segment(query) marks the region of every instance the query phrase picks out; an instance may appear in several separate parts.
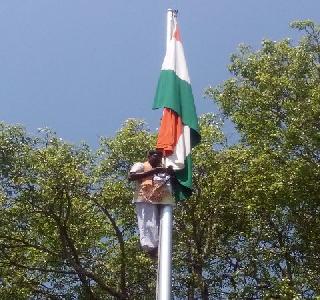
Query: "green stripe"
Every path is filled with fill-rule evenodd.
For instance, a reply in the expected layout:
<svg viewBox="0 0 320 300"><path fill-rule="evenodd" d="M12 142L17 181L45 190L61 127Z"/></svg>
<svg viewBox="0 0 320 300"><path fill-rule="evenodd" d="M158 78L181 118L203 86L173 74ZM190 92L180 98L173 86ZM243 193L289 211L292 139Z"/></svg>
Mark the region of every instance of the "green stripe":
<svg viewBox="0 0 320 300"><path fill-rule="evenodd" d="M200 142L200 138L198 122L191 85L187 82L179 78L174 71L168 70L162 70L161 72L153 105L153 109L163 108L166 107L172 109L182 118L182 122L187 125L191 128L191 137L192 147Z"/></svg>
<svg viewBox="0 0 320 300"><path fill-rule="evenodd" d="M179 184L174 184L173 187L173 191L176 201L181 201L191 196L192 192L192 160L191 155L188 155L185 160L185 167L184 169L175 171L176 179L178 180Z"/></svg>

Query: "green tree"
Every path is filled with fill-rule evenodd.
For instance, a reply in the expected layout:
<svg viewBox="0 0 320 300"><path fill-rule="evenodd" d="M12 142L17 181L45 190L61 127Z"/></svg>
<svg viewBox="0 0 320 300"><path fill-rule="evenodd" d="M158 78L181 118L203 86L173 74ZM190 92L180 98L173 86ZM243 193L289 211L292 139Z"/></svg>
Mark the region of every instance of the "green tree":
<svg viewBox="0 0 320 300"><path fill-rule="evenodd" d="M320 57L320 26L310 21L293 22L292 27L302 31L306 34L296 46L288 40L276 42L268 40L263 41L261 49L255 52L246 46L241 46L239 52L232 56L229 69L234 76L218 88L209 88L205 93L210 97L215 99L224 114L233 121L241 137L241 144L247 156L241 168L241 182L235 185L233 191L239 202L247 207L248 221L243 244L239 253L244 251L242 276L249 276L250 280L240 283L244 286L256 288L258 297L313 298L320 293L319 286L319 252L316 245L320 245L319 217L320 207L320 75L319 71Z"/></svg>
<svg viewBox="0 0 320 300"><path fill-rule="evenodd" d="M52 298L77 299L125 299L130 298L139 299L143 294L153 298L155 281L155 272L153 264L144 254L138 252L134 212L131 201L131 189L126 179L128 168L135 159L142 159L153 138L141 122L132 120L126 123L113 139L104 139L97 154L93 154L87 145L71 146L46 129L39 137L29 137L22 128L1 124L0 130L1 178L0 275L1 280L0 295L2 299Z"/></svg>

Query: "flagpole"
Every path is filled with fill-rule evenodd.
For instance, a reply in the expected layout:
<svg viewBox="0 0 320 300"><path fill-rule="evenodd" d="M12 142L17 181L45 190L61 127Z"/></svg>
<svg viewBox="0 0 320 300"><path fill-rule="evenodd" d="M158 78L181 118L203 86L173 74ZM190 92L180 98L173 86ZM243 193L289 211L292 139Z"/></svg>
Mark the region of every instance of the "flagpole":
<svg viewBox="0 0 320 300"><path fill-rule="evenodd" d="M157 281L157 300L171 300L172 271L172 232L173 210L172 205L162 205L160 212L160 228L159 255ZM168 9L167 14L167 34L166 46L167 48L172 35L172 31L173 19L177 14L177 10Z"/></svg>

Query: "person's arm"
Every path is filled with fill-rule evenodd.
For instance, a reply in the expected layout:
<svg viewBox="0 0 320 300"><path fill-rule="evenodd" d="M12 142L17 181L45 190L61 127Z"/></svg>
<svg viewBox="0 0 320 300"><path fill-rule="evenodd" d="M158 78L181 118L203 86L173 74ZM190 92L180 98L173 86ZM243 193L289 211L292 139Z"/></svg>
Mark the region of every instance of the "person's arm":
<svg viewBox="0 0 320 300"><path fill-rule="evenodd" d="M176 171L174 171L172 166L168 166L170 167L167 167L167 171L166 172L170 177L170 182L172 186L174 186L179 183L176 177L175 172Z"/></svg>
<svg viewBox="0 0 320 300"><path fill-rule="evenodd" d="M146 177L151 176L158 173L164 173L166 172L166 168L158 167L156 168L155 168L145 172L130 172L128 176L128 180L131 181L140 180Z"/></svg>
<svg viewBox="0 0 320 300"><path fill-rule="evenodd" d="M165 174L166 172L169 176L174 177L175 177L175 171L174 171L172 166L171 165L166 168L165 169Z"/></svg>

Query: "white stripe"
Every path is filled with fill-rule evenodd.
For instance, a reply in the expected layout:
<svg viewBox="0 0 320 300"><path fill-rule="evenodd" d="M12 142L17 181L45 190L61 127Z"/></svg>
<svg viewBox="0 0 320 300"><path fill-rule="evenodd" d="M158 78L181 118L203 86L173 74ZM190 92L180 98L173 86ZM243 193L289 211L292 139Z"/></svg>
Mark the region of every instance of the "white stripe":
<svg viewBox="0 0 320 300"><path fill-rule="evenodd" d="M184 80L190 84L190 80L187 66L185 58L183 46L181 42L176 40L173 36L167 45L167 49L165 57L162 66L161 70L170 70L174 71L179 78L183 80ZM176 20L175 23L176 25Z"/></svg>
<svg viewBox="0 0 320 300"><path fill-rule="evenodd" d="M190 127L185 125L182 133L178 140L177 144L172 155L166 158L166 167L171 166L172 166L174 170L177 170L185 168L184 167L185 158L191 153L191 146L190 131Z"/></svg>

